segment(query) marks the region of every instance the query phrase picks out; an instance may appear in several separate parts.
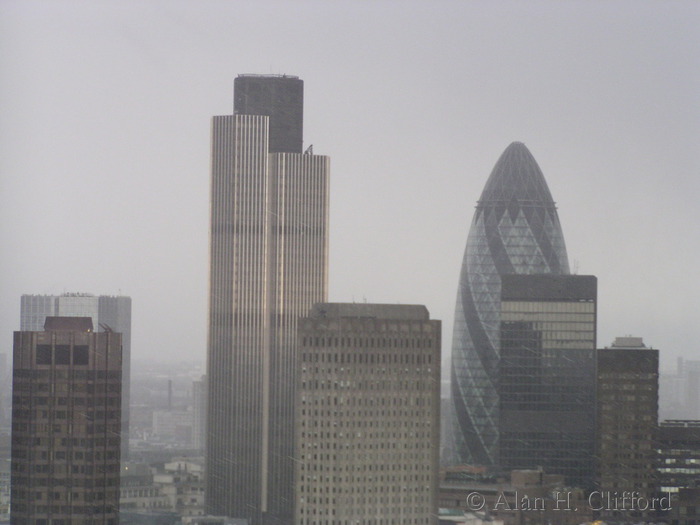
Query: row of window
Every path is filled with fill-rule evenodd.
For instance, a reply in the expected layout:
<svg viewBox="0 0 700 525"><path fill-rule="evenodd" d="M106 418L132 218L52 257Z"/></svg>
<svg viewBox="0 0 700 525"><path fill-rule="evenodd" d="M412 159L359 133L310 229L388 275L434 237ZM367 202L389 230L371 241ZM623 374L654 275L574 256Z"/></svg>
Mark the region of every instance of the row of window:
<svg viewBox="0 0 700 525"><path fill-rule="evenodd" d="M334 439L343 439L343 432L338 433L334 432L332 434L333 442L331 442L331 432L326 432L325 440L318 442L315 440L319 437L324 440L323 432L301 432L301 439L300 450L335 450L339 449L364 450L379 450L390 449L394 450L397 448L395 440L400 438L407 439L406 434L402 436L401 432L382 432L365 434L364 440L358 442L350 441L339 442ZM417 432L414 437L421 440L413 443L418 448L432 448L428 441L432 438L431 433L427 432L423 433ZM392 452L392 454L398 462L403 459L411 460L417 456L413 453ZM350 431L347 438L352 438L354 434ZM373 443L372 439L380 439L381 441ZM425 447L419 447L422 443ZM412 432L409 437L413 437ZM306 441L307 439L315 441ZM407 445L412 443L404 443Z"/></svg>
<svg viewBox="0 0 700 525"><path fill-rule="evenodd" d="M352 380L324 380L312 379L306 380L302 379L301 385L301 389L306 390L358 390L363 392L370 391L387 391L392 392L408 390L409 391L434 391L433 383L419 380L360 380L356 381Z"/></svg>
<svg viewBox="0 0 700 525"><path fill-rule="evenodd" d="M14 378L23 378L35 380L51 380L66 379L92 381L96 380L109 379L117 381L121 380L121 370L102 370L70 369L49 369L43 368L39 369L29 368L19 368L14 370Z"/></svg>
<svg viewBox="0 0 700 525"><path fill-rule="evenodd" d="M75 394L79 394L83 393L90 394L94 394L96 390L100 393L115 394L107 397L116 397L121 395L121 381L117 380L100 383L86 383L78 381L66 381L47 383L40 383L20 381L15 380L13 384L13 391L18 393L21 392L27 392L59 394L59 397L68 397L68 393Z"/></svg>
<svg viewBox="0 0 700 525"><path fill-rule="evenodd" d="M34 473L59 474L68 474L66 473L91 475L96 473L101 474L112 472L119 472L119 464L117 463L95 465L91 464L86 465L48 464L33 464L31 465L19 462L12 462L12 472L23 473L31 472ZM112 458L105 458L106 461L118 459L118 455L112 454ZM99 458L95 460L101 461ZM32 483L35 485L38 483Z"/></svg>
<svg viewBox="0 0 700 525"><path fill-rule="evenodd" d="M389 518L381 518L357 520L353 518L349 519L332 519L300 518L300 525L417 525L422 524L427 525L433 522L431 517L409 519L395 516L401 516L392 510L394 509L388 509L385 511L395 517Z"/></svg>
<svg viewBox="0 0 700 525"><path fill-rule="evenodd" d="M59 447L57 446L67 447L72 446L84 449L95 447L104 447L105 445L116 446L120 445L120 439L117 434L113 434L116 437L80 438L76 438L58 437L54 438L48 437L35 437L27 439L26 437L17 437L13 436L12 440L13 448L19 450L25 447L33 446L35 451L38 451L38 447L47 447L46 451L40 451L41 455L47 453L49 447Z"/></svg>
<svg viewBox="0 0 700 525"><path fill-rule="evenodd" d="M74 432L84 434L103 434L107 432L117 436L121 431L121 423L111 424L81 425L53 423L53 424L46 423L30 424L14 420L12 423L12 431L35 434L45 434L50 433L59 434L72 433Z"/></svg>
<svg viewBox="0 0 700 525"><path fill-rule="evenodd" d="M114 473L106 477L104 473L96 473L94 478L89 476L75 476L71 478L71 488L76 489L84 488L86 491L93 490L97 487L105 486L119 488L119 465L114 469L110 469ZM22 486L38 488L44 487L51 488L61 486L64 482L57 481L54 476L45 476L31 475L31 477L22 476L21 473L12 476L12 485L17 487ZM67 470L61 466L54 466L54 474L65 475Z"/></svg>
<svg viewBox="0 0 700 525"><path fill-rule="evenodd" d="M72 525L72 520L68 518L62 519L57 518L47 519L35 518L23 519L18 517L15 522L15 513L24 513L29 512L30 515L43 514L88 515L94 515L115 514L116 511L113 505L103 506L90 506L72 505L70 506L28 505L20 503L13 503L13 524L21 525L25 524L30 525ZM116 525L116 519L109 519L105 521L102 519L95 519L93 520L80 520L81 525L89 525L87 524L101 525L105 523L109 525Z"/></svg>
<svg viewBox="0 0 700 525"><path fill-rule="evenodd" d="M352 418L359 418L364 421L367 418L379 418L383 419L387 417L396 418L424 418L429 417L430 412L424 408L418 409L413 409L409 408L404 410L386 409L378 407L368 410L354 410L354 407L347 407L347 410L327 409L308 409L304 408L300 411L302 416L329 417L338 418L346 420Z"/></svg>
<svg viewBox="0 0 700 525"><path fill-rule="evenodd" d="M49 365L53 364L60 365L68 365L87 366L89 363L89 345L75 345L71 351L70 345L61 345L57 344L53 347L49 344L36 344L35 361L35 365Z"/></svg>
<svg viewBox="0 0 700 525"><path fill-rule="evenodd" d="M53 460L61 460L100 461L103 459L119 459L118 452L109 450L105 452L84 452L82 449L74 451L58 450L51 451L43 450L41 451L29 449L16 449L13 457L19 459L26 459L31 456L31 460L42 460L46 461Z"/></svg>
<svg viewBox="0 0 700 525"><path fill-rule="evenodd" d="M111 419L120 419L122 413L117 410L100 411L84 410L71 411L63 410L35 410L15 408L13 411L13 418L24 418L36 421L42 419L67 419L71 418L92 420Z"/></svg>
<svg viewBox="0 0 700 525"><path fill-rule="evenodd" d="M353 494L392 493L409 493L414 492L418 494L431 491L432 478L428 476L417 476L386 475L388 476L368 477L336 476L328 477L325 481L321 475L318 482L307 485L299 484L299 493L318 494L340 494L349 495ZM417 482L424 482L424 485L416 485ZM384 483L391 483L391 485L384 485ZM314 497L309 496L309 501ZM404 486L406 482L410 483Z"/></svg>
<svg viewBox="0 0 700 525"><path fill-rule="evenodd" d="M413 406L426 406L433 402L432 396L406 396L402 391L401 396L393 397L389 397L384 394L374 397L363 392L361 396L342 396L325 395L311 392L302 394L301 399L302 405L327 406L336 405L353 407L358 406L402 406L406 407ZM408 412L401 412L405 414Z"/></svg>
<svg viewBox="0 0 700 525"><path fill-rule="evenodd" d="M302 352L302 363L325 363L392 364L432 364L432 353L414 353L382 352L378 353L360 352L343 352L331 350L327 352ZM432 348L432 339L415 340L415 346L411 345L410 348ZM325 338L320 338L321 344L318 344L319 338L317 337L313 339L318 343L315 345L307 345L305 341L303 346L327 346L324 344ZM344 341L347 338L335 338L337 347L337 340L340 339ZM306 337L302 339L306 341Z"/></svg>
<svg viewBox="0 0 700 525"><path fill-rule="evenodd" d="M93 407L97 408L107 406L116 406L120 404L120 398L117 394L110 396L104 396L84 397L78 396L72 397L60 396L48 398L42 397L42 404L48 404L48 400L52 402L51 404L57 407L66 406L71 403L78 406L85 407ZM36 403L39 398L31 395L13 395L13 406L20 407L22 404L31 406L32 402Z"/></svg>

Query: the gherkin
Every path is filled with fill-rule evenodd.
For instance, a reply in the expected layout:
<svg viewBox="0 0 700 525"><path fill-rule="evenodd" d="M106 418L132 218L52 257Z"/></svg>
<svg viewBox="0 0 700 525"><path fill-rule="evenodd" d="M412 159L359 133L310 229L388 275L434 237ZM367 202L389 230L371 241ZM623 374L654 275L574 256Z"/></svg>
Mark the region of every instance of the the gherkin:
<svg viewBox="0 0 700 525"><path fill-rule="evenodd" d="M507 274L569 274L569 268L565 244L555 205L543 175L533 156L523 143L515 142L507 147L497 162L478 201L470 229L462 265L457 295L452 351L450 429L444 460L449 463L494 466L498 463L498 390L496 382L499 357L499 329L501 276Z"/></svg>

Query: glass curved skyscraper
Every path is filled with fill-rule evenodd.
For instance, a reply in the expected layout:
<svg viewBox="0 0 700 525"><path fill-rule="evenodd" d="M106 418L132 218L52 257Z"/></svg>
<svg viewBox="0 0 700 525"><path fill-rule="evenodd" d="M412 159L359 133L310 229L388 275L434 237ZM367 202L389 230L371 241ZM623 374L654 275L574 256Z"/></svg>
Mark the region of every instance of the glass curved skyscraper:
<svg viewBox="0 0 700 525"><path fill-rule="evenodd" d="M497 162L478 201L468 237L458 287L453 338L451 381L451 433L444 459L447 463L492 466L498 464L498 419L499 401L497 383L500 344L499 339L501 276L507 274L569 274L569 268L564 240L555 205L543 175L533 156L523 143L515 142L507 147Z"/></svg>

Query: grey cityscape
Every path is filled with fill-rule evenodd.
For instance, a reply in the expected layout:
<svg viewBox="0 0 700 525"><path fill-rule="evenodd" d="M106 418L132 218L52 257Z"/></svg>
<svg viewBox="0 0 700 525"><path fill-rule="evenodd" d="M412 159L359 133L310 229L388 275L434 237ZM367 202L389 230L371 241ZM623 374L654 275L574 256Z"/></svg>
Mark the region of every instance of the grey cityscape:
<svg viewBox="0 0 700 525"><path fill-rule="evenodd" d="M0 523L19 525L139 524L192 525L698 525L700 521L700 356L696 349L700 284L690 263L700 251L697 140L700 135L700 5L691 1L551 2L315 2L99 2L30 0L0 3L0 140L4 257L0 303L0 513Z"/></svg>

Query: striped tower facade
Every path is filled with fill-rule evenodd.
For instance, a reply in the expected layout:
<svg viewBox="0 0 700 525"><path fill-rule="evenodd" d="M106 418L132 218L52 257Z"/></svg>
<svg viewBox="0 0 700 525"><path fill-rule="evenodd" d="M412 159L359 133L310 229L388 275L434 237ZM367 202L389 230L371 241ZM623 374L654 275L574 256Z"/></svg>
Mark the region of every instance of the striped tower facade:
<svg viewBox="0 0 700 525"><path fill-rule="evenodd" d="M293 427L297 320L306 315L314 303L326 300L327 292L329 158L310 154L269 152L270 122L275 116L236 114L213 118L208 366L207 505L210 514L248 519L250 524L291 523L293 495Z"/></svg>

